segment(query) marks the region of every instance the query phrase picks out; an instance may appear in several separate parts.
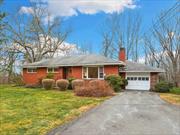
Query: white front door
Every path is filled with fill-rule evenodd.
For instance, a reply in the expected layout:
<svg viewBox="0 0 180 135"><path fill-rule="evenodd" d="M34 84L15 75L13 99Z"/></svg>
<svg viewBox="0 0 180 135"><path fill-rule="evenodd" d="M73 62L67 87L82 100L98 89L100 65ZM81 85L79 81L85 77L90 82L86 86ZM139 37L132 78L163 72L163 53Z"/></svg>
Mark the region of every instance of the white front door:
<svg viewBox="0 0 180 135"><path fill-rule="evenodd" d="M150 90L150 73L126 73L126 78L128 81L128 86L127 84L126 89L135 90Z"/></svg>

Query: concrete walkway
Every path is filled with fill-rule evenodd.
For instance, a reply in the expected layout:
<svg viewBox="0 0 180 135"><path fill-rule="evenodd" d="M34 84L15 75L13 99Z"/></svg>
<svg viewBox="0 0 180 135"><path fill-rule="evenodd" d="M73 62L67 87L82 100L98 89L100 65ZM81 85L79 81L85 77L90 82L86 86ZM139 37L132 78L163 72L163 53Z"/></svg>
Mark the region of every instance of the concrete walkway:
<svg viewBox="0 0 180 135"><path fill-rule="evenodd" d="M149 92L133 91L125 91L122 95L118 95L106 101L98 107L93 109L87 113L83 116L72 123L62 128L62 127L53 130L49 135L180 135L180 106L171 105L167 103L159 98L158 94Z"/></svg>

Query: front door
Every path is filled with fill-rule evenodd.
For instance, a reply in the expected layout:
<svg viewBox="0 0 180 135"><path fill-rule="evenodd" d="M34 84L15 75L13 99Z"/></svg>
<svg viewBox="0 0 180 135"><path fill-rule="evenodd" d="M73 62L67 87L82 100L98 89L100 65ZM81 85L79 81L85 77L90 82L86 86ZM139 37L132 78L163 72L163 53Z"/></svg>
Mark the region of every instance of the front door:
<svg viewBox="0 0 180 135"><path fill-rule="evenodd" d="M68 79L71 75L71 67L63 67L63 79Z"/></svg>
<svg viewBox="0 0 180 135"><path fill-rule="evenodd" d="M63 79L67 79L67 67L63 67Z"/></svg>

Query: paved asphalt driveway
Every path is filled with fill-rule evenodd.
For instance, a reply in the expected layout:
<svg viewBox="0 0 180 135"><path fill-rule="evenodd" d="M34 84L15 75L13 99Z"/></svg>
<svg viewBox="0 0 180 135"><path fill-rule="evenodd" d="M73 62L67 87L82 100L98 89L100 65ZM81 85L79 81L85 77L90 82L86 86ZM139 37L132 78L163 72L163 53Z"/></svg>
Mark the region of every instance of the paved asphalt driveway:
<svg viewBox="0 0 180 135"><path fill-rule="evenodd" d="M93 109L77 120L67 126L55 129L49 134L54 135L60 135L58 134L65 135L180 135L180 106L171 105L163 101L159 97L156 93L147 92L133 91L125 91L122 95L118 95L106 101L98 107Z"/></svg>

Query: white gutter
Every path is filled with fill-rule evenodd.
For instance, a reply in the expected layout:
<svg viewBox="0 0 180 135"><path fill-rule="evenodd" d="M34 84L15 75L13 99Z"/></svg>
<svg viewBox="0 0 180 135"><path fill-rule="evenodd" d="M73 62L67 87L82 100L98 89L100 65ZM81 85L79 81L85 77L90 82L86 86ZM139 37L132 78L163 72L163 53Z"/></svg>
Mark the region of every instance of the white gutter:
<svg viewBox="0 0 180 135"><path fill-rule="evenodd" d="M162 72L166 72L164 70L160 71L155 71L152 70L148 71L119 71L123 73L126 72L138 72L136 73L141 72L160 72L158 73Z"/></svg>
<svg viewBox="0 0 180 135"><path fill-rule="evenodd" d="M89 63L85 64L79 64L75 65L77 64L65 65L52 65L48 66L50 65L46 66L40 66L28 65L24 65L23 68L32 68L32 67L36 68L49 67L63 67L67 66L65 67L79 66L96 66L109 65L124 65L124 63L122 62L118 63L107 63L93 64L87 64Z"/></svg>

